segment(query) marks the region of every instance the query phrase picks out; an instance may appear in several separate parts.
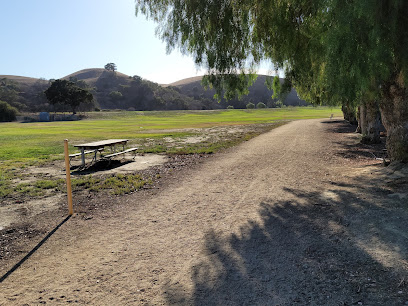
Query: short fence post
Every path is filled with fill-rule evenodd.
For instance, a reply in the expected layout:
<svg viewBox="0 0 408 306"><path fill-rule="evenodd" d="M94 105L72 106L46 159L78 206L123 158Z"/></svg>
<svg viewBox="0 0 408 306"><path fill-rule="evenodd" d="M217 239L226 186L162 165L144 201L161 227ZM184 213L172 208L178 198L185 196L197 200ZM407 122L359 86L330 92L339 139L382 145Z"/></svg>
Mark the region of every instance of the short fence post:
<svg viewBox="0 0 408 306"><path fill-rule="evenodd" d="M65 139L64 142L65 161L66 173L67 194L68 198L68 205L69 215L72 215L73 213L72 193L71 183L70 172L69 154L68 147L68 139Z"/></svg>

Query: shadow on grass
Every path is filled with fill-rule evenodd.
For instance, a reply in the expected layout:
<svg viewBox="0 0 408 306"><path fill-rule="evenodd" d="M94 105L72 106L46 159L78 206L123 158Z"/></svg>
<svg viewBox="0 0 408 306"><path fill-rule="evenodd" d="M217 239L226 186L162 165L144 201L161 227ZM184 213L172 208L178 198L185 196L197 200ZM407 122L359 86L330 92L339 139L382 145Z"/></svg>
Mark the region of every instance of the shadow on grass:
<svg viewBox="0 0 408 306"><path fill-rule="evenodd" d="M406 209L400 210L401 206L397 203L388 205L379 205L376 199L384 197L384 191L369 188L369 182L355 181L361 188L362 193L351 192L334 185L332 189L323 193L285 188L285 191L293 197L294 201L279 201L271 199L259 204L259 212L262 222L248 221L246 225L241 227L240 232L228 235L211 230L206 234L203 257L192 268L191 277L193 284L193 293L189 294L187 289L175 280L164 289L168 304L187 305L401 305L408 301L407 271L408 237L405 233L408 223L408 214Z"/></svg>

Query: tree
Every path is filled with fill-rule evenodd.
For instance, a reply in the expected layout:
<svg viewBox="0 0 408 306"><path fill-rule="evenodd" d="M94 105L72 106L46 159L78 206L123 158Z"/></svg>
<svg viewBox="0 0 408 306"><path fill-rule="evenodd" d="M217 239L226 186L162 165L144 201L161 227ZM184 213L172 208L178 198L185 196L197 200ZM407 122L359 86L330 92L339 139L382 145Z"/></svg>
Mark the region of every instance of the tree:
<svg viewBox="0 0 408 306"><path fill-rule="evenodd" d="M8 122L16 120L16 115L18 114L18 110L14 107L11 106L11 105L4 101L0 101L0 122Z"/></svg>
<svg viewBox="0 0 408 306"><path fill-rule="evenodd" d="M118 69L117 68L116 64L112 63L109 63L104 66L105 69L114 73L116 73L114 72Z"/></svg>
<svg viewBox="0 0 408 306"><path fill-rule="evenodd" d="M132 80L132 84L133 83L136 85L138 85L142 83L142 78L139 76L135 75L129 78L133 79Z"/></svg>
<svg viewBox="0 0 408 306"><path fill-rule="evenodd" d="M73 114L75 114L78 107L81 103L91 103L93 100L93 95L88 91L77 86L73 82L66 80L59 80L54 81L48 89L44 92L50 104L55 105L59 103L67 105L71 107Z"/></svg>
<svg viewBox="0 0 408 306"><path fill-rule="evenodd" d="M302 98L313 103L341 104L345 110L354 109L361 104L365 96L375 97L381 112L381 117L388 134L387 146L391 159L408 162L408 54L406 50L408 45L407 24L408 1L394 0L381 1L351 0L345 5L343 0L317 0L247 1L137 0L136 5L136 13L141 12L159 24L158 32L166 43L169 51L178 46L182 52L194 55L196 64L207 68L209 83L216 87L219 93L223 87L228 92L235 90L239 93L245 93L248 83L243 72L253 72L256 65L265 60L270 61L276 68L285 69L285 74Z"/></svg>

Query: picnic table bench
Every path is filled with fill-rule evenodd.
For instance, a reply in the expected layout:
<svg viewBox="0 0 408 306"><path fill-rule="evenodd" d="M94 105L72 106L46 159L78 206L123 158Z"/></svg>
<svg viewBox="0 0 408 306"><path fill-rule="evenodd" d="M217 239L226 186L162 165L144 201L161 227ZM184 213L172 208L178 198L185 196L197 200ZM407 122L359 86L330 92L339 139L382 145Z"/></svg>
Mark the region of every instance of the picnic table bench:
<svg viewBox="0 0 408 306"><path fill-rule="evenodd" d="M103 156L103 158L108 158L115 157L115 156L123 154L132 152L138 150L138 148L134 147L136 148L130 148L126 150L119 152Z"/></svg>
<svg viewBox="0 0 408 306"><path fill-rule="evenodd" d="M72 158L77 156L81 156L82 166L85 166L85 155L87 154L94 153L93 160L97 161L97 153L100 152L100 153L104 151L106 147L110 147L111 154L105 155L103 156L101 153L101 158L109 159L116 156L127 153L131 152L135 152L138 148L130 148L125 150L125 147L129 139L109 139L105 140L75 145L73 146L76 147L80 150L80 153L70 154L69 157ZM115 147L119 145L123 146L122 147L122 151L117 152Z"/></svg>
<svg viewBox="0 0 408 306"><path fill-rule="evenodd" d="M78 152L80 153L70 154L69 153L69 157L72 158L79 156L83 155L82 154L82 152ZM84 155L85 154L95 153L95 150L91 150L87 151L84 151ZM103 148L101 148L96 151L102 152L103 150Z"/></svg>

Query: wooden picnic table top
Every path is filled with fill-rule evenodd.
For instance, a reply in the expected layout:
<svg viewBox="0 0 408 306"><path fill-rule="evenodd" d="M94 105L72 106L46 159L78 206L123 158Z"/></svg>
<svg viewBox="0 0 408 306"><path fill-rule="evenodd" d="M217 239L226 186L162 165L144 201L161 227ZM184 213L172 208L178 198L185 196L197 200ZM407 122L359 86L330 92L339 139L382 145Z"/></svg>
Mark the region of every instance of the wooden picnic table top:
<svg viewBox="0 0 408 306"><path fill-rule="evenodd" d="M89 149L95 149L113 145L118 144L127 143L128 141L128 139L107 139L109 140L105 140L87 143L79 144L73 146L75 147Z"/></svg>

